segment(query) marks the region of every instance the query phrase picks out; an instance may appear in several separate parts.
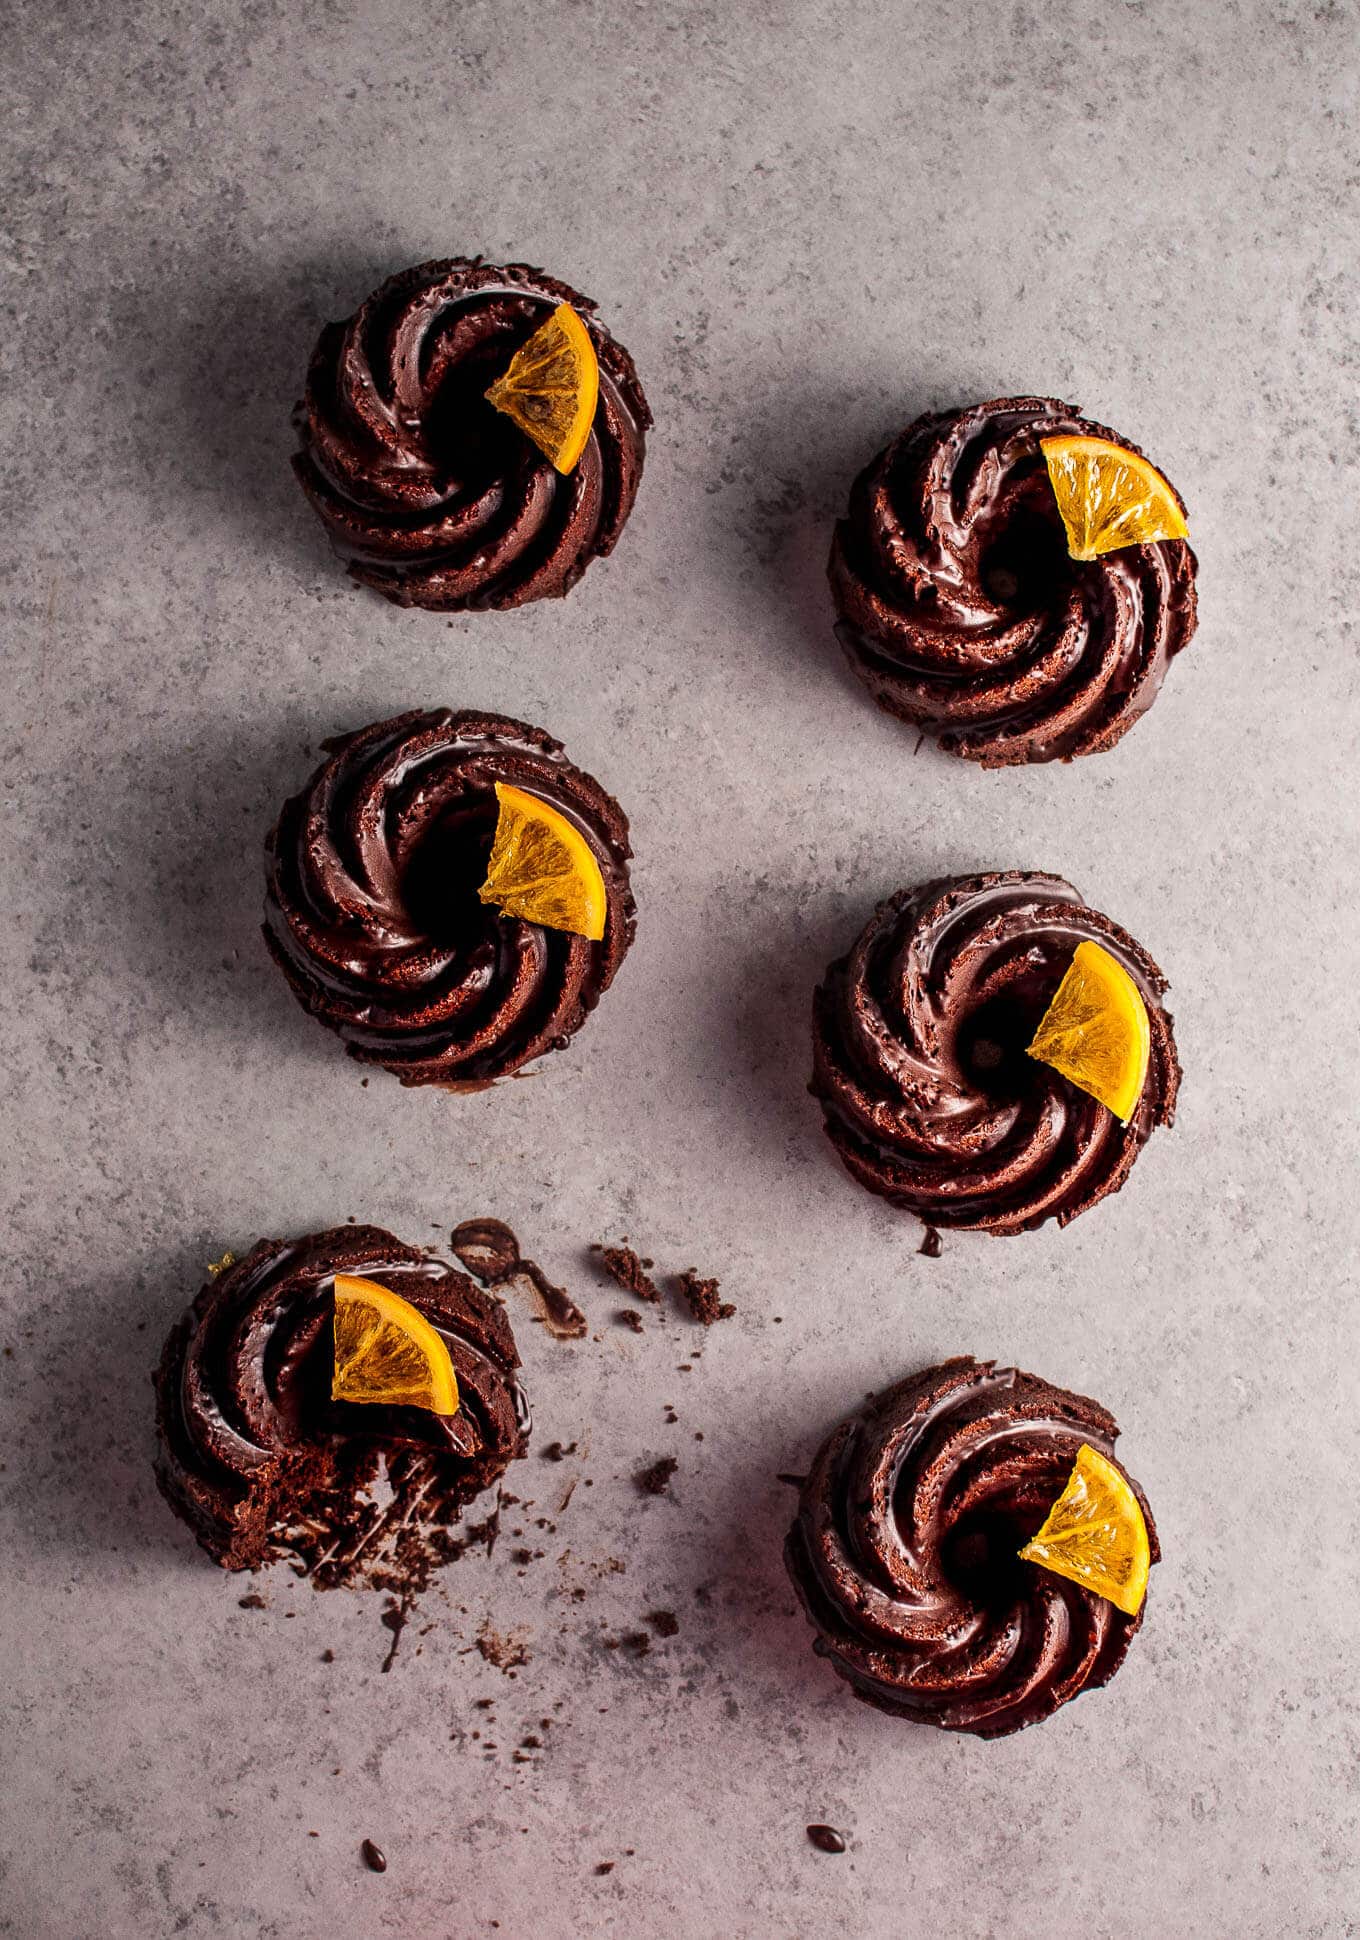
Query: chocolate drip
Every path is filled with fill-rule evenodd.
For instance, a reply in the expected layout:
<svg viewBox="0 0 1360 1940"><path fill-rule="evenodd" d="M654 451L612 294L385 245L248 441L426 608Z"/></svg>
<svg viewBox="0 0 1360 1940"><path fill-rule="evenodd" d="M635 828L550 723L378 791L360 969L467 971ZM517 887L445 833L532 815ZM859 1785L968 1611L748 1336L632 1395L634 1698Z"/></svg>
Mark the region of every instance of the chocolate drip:
<svg viewBox="0 0 1360 1940"><path fill-rule="evenodd" d="M595 304L568 286L524 264L497 266L459 258L424 263L391 278L348 320L327 325L318 341L295 422L300 444L294 470L352 576L399 604L445 610L510 606L567 593L591 561L612 551L637 495L651 417L631 359L595 317ZM563 301L578 313L590 334L599 361L599 397L592 430L578 464L564 477L522 431L486 401L485 391L507 369L517 351Z"/></svg>
<svg viewBox="0 0 1360 1940"><path fill-rule="evenodd" d="M868 1704L919 1721L988 1738L1004 1735L1045 1719L1064 1703L1114 1676L1140 1623L1094 1592L1018 1557L1064 1489L1083 1443L1112 1460L1118 1424L1099 1404L1016 1370L963 1357L905 1379L832 1432L812 1465L784 1551L790 1575L817 1634L816 1649ZM1152 1513L1133 1482L1146 1518L1153 1562L1160 1556Z"/></svg>
<svg viewBox="0 0 1360 1940"><path fill-rule="evenodd" d="M587 1331L587 1317L564 1288L551 1283L536 1262L522 1258L516 1234L503 1222L489 1218L466 1221L451 1234L451 1248L463 1264L487 1285L500 1289L519 1282L526 1286L535 1299L548 1331L557 1339L581 1338Z"/></svg>
<svg viewBox="0 0 1360 1940"><path fill-rule="evenodd" d="M405 714L336 739L304 790L286 804L267 840L266 943L304 1008L341 1035L355 1059L384 1066L408 1084L478 1089L569 1041L611 981L634 936L635 908L629 886L628 821L611 795L567 760L559 743L538 729L504 717L439 710ZM608 898L602 941L509 917L479 900L497 820L496 782L509 783L545 800L579 829L600 866Z"/></svg>
<svg viewBox="0 0 1360 1940"><path fill-rule="evenodd" d="M1151 705L1173 657L1188 645L1196 626L1196 558L1185 540L1169 540L1125 548L1088 562L1071 560L1041 446L1042 438L1076 433L1138 448L1053 398L1011 398L918 419L854 481L847 515L836 527L829 568L841 640L856 670L884 709L938 737L941 748L992 766L1070 758L1109 749Z"/></svg>
<svg viewBox="0 0 1360 1940"><path fill-rule="evenodd" d="M1154 1127L1172 1124L1180 1075L1170 1017L1161 1005L1166 980L1143 948L1058 877L1005 871L973 878L942 879L884 901L847 956L832 964L815 998L813 1093L822 1103L827 1131L847 1167L862 1184L936 1228L971 1228L1014 1234L1053 1218L1063 1225L1121 1186ZM1029 1058L1026 1048L1082 940L1096 941L1122 964L1144 997L1152 1049L1143 1093L1127 1125L1050 1066Z"/></svg>

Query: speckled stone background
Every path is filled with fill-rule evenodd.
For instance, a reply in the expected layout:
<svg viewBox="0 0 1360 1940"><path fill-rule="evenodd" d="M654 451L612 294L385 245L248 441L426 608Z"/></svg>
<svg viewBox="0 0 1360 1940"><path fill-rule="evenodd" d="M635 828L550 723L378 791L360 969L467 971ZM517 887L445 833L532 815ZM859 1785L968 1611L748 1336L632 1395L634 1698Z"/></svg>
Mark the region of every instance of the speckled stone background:
<svg viewBox="0 0 1360 1940"><path fill-rule="evenodd" d="M0 86L0 553L5 623L3 1026L9 1255L0 1283L4 1758L0 1931L19 1940L650 1937L1335 1936L1357 1932L1356 752L1357 8L1335 2L837 4L130 4L9 0ZM591 1312L593 1338L559 1346L517 1308L538 1432L579 1452L518 1472L528 1563L469 1555L425 1601L388 1675L378 1599L218 1575L153 1491L149 1365L211 1256L357 1215L426 1241L478 1212L502 1215ZM640 938L598 1019L541 1073L471 1100L368 1084L294 1004L259 943L262 833L324 736L410 704L504 707L546 725L619 795L634 821ZM1112 1405L1165 1541L1145 1629L1115 1685L994 1746L915 1729L857 1706L813 1654L779 1561L787 1488L834 1417L887 1376L961 1350L1012 1358ZM1183 488L1201 561L1202 628L1155 710L1116 753L1074 767L985 774L924 750L861 696L832 642L821 562L852 471L917 410L1015 390L1057 391L1144 444ZM1168 969L1187 1078L1177 1128L1152 1142L1126 1191L1064 1234L949 1240L939 1261L833 1163L805 1089L810 988L880 895L930 872L1011 864L1059 869L1139 936ZM316 329L409 260L475 249L543 263L597 297L642 370L658 420L638 509L617 553L562 604L454 620L396 611L347 585L289 474L289 414ZM662 1267L718 1270L741 1317L703 1337L677 1319L627 1333L585 1249L627 1231ZM643 1657L607 1646L661 1607L680 1624ZM671 1499L644 1500L631 1474L664 1453L680 1460ZM846 1830L844 1857L808 1845L810 1819ZM510 1675L480 1653L493 1632L526 1660Z"/></svg>

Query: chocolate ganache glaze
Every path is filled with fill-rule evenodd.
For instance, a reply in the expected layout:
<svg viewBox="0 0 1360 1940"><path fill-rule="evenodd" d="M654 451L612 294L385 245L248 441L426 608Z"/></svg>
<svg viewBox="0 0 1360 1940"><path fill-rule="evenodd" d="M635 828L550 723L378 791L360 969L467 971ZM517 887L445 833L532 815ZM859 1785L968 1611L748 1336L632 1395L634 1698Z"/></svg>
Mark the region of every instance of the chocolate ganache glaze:
<svg viewBox="0 0 1360 1940"><path fill-rule="evenodd" d="M353 1057L388 1069L408 1084L474 1089L514 1071L544 1051L564 1046L609 985L634 936L635 908L628 884L628 821L610 794L567 760L559 743L538 729L504 717L444 710L406 714L327 742L328 758L283 810L267 841L266 942L301 1004L340 1035ZM608 896L602 941L511 917L478 899L498 821L497 780L543 798L582 832L600 866Z"/></svg>
<svg viewBox="0 0 1360 1940"><path fill-rule="evenodd" d="M250 1569L287 1555L322 1588L357 1581L410 1590L459 1547L450 1532L462 1509L526 1450L530 1424L527 1403L516 1378L519 1358L506 1310L467 1276L380 1229L355 1225L291 1241L265 1240L210 1279L168 1337L155 1378L160 1443L155 1473L162 1492L208 1553L226 1569ZM419 1408L331 1400L333 1284L337 1272L374 1279L418 1308L448 1346L458 1382L460 1409L447 1419ZM383 1478L385 1501L373 1490Z"/></svg>
<svg viewBox="0 0 1360 1940"><path fill-rule="evenodd" d="M1056 435L1085 435L1139 448L1055 399L1014 397L917 419L854 481L847 515L836 527L829 567L840 638L854 667L884 709L936 736L942 748L990 766L1071 758L1111 748L1155 699L1172 658L1188 645L1196 626L1196 556L1182 539L1126 547L1088 562L1072 560L1039 440Z"/></svg>
<svg viewBox="0 0 1360 1940"><path fill-rule="evenodd" d="M1109 1682L1141 1623L1092 1591L1018 1556L1062 1493L1084 1442L1112 1461L1118 1424L1098 1403L1013 1369L963 1356L899 1382L840 1425L823 1445L801 1490L800 1507L785 1546L787 1568L817 1634L815 1647L862 1699L880 1709L951 1730L996 1738L1040 1721L1076 1695ZM1152 1561L1160 1554L1151 1514L1139 1488L1129 1479L1146 1517Z"/></svg>
<svg viewBox="0 0 1360 1940"><path fill-rule="evenodd" d="M1054 1218L1062 1225L1121 1187L1154 1126L1172 1124L1180 1074L1170 1017L1161 1006L1166 980L1142 947L1058 877L1015 871L935 881L882 902L848 955L832 964L815 996L813 1093L823 1105L826 1129L847 1167L863 1185L934 1226L1016 1233ZM1083 940L1095 941L1119 961L1141 992L1150 1026L1150 1059L1142 1095L1127 1125L1055 1069L1028 1056L1025 1049Z"/></svg>
<svg viewBox="0 0 1360 1940"><path fill-rule="evenodd" d="M502 267L457 257L418 265L391 278L350 318L324 328L312 357L304 399L294 416L301 448L293 461L298 477L353 576L398 603L442 610L518 606L537 598L565 595L595 557L611 552L631 510L642 472L650 414L631 359L595 317L595 305L567 285L523 263ZM484 392L506 370L517 351L564 301L582 318L599 358L599 395L593 428L579 462L565 477L515 424L486 401Z"/></svg>

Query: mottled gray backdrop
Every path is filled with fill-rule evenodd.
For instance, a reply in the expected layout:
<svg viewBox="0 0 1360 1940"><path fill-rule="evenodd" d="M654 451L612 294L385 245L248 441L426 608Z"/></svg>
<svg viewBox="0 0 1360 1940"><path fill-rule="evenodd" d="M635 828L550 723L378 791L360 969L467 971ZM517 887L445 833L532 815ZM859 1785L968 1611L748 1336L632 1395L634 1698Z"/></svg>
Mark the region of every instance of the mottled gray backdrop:
<svg viewBox="0 0 1360 1940"><path fill-rule="evenodd" d="M707 1940L1348 1935L1357 1932L1356 847L1357 8L1343 0L1029 0L404 5L8 0L0 81L0 551L5 629L3 1018L9 1263L0 1286L5 1734L0 1931L22 1940L220 1936ZM268 1578L256 1609L199 1555L152 1488L149 1369L163 1333L220 1250L359 1216L423 1241L482 1211L505 1216L589 1308L597 1338L559 1346L516 1309L539 1428L578 1453L522 1467L516 1538L449 1571L384 1676L379 1602ZM469 1100L369 1083L293 1002L260 946L261 835L324 736L408 705L508 708L548 727L619 795L634 823L639 941L596 1021L538 1074ZM1145 1629L1116 1684L1021 1737L990 1746L910 1727L857 1706L813 1654L779 1561L790 1471L867 1387L957 1350L1010 1357L1113 1406L1164 1536ZM822 558L852 471L921 407L1052 390L1140 441L1183 488L1201 561L1202 627L1153 713L1112 756L989 775L924 750L861 696L831 640ZM837 1169L805 1092L810 988L881 895L924 874L1013 864L1059 870L1142 939L1168 971L1187 1079L1177 1128L1153 1141L1126 1191L1064 1234L948 1240L941 1260ZM592 295L637 359L658 418L638 508L619 548L564 604L452 620L394 610L347 585L289 474L289 414L316 329L411 260L473 250L541 263ZM584 1249L626 1231L664 1266L716 1269L741 1316L700 1341L679 1320L626 1332ZM672 1499L644 1500L631 1473L664 1453L680 1459ZM645 1653L607 1647L662 1607L680 1627ZM810 1819L846 1830L844 1857L808 1845Z"/></svg>

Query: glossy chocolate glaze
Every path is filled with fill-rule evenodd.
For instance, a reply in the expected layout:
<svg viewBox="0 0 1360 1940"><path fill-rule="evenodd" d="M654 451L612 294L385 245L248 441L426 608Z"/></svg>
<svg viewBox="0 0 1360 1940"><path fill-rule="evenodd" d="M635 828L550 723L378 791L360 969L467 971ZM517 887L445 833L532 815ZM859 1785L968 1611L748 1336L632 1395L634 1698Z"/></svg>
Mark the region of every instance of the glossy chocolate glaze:
<svg viewBox="0 0 1360 1940"><path fill-rule="evenodd" d="M1111 748L1153 702L1173 657L1188 645L1196 626L1196 558L1186 541L1170 540L1122 549L1087 563L1071 560L1039 440L1065 434L1099 436L1137 452L1136 445L1052 398L1013 398L919 418L863 471L853 485L848 512L836 527L829 568L841 642L861 677L884 709L938 737L940 747L991 766L1069 758Z"/></svg>
<svg viewBox="0 0 1360 1940"><path fill-rule="evenodd" d="M442 610L509 606L567 593L593 558L610 553L632 508L642 471L650 414L631 359L596 319L593 302L528 264L499 266L458 258L420 264L389 279L350 319L328 325L318 340L295 421L300 443L294 469L352 576L398 603ZM599 396L593 428L578 465L565 477L515 424L485 401L484 392L562 301L571 304L589 331L599 359Z"/></svg>
<svg viewBox="0 0 1360 1940"><path fill-rule="evenodd" d="M628 882L628 822L613 797L567 760L559 743L533 727L504 717L439 710L406 714L327 743L328 758L283 810L267 841L266 943L302 1005L342 1037L353 1057L389 1069L406 1083L476 1089L567 1043L611 981L635 934L635 908ZM581 830L601 867L609 904L601 942L509 917L478 899L496 829L498 780L540 796Z"/></svg>
<svg viewBox="0 0 1360 1940"><path fill-rule="evenodd" d="M985 1738L1005 1735L1045 1719L1066 1702L1114 1676L1140 1623L1092 1592L1018 1556L1065 1487L1083 1442L1113 1461L1118 1424L1099 1404L1016 1370L963 1357L903 1380L835 1429L811 1466L785 1550L787 1568L817 1634L815 1646L860 1698L884 1711ZM1153 1562L1160 1554L1151 1513L1137 1485L1131 1483L1145 1512Z"/></svg>
<svg viewBox="0 0 1360 1940"><path fill-rule="evenodd" d="M465 1275L379 1229L355 1225L291 1241L265 1240L209 1281L168 1338L155 1378L160 1445L155 1472L162 1492L214 1560L229 1569L250 1569L286 1555L322 1586L362 1580L410 1591L427 1569L457 1548L448 1533L461 1509L525 1452L531 1425L527 1402L516 1376L519 1358L506 1310ZM333 1284L336 1272L372 1278L414 1305L441 1335L450 1352L460 1392L459 1411L447 1419L419 1409L331 1400ZM385 1503L369 1492L381 1476L391 1496Z"/></svg>
<svg viewBox="0 0 1360 1940"><path fill-rule="evenodd" d="M1141 946L1057 877L1016 871L938 880L882 903L848 955L831 965L814 1001L814 1068L811 1090L823 1105L826 1129L847 1167L863 1185L934 1226L1016 1233L1053 1218L1063 1225L1121 1186L1154 1127L1172 1124L1180 1074L1170 1017L1161 1005L1166 980ZM1102 945L1127 969L1147 1007L1151 1042L1148 1073L1138 1105L1127 1125L1051 1067L1028 1057L1025 1049L1083 939Z"/></svg>

